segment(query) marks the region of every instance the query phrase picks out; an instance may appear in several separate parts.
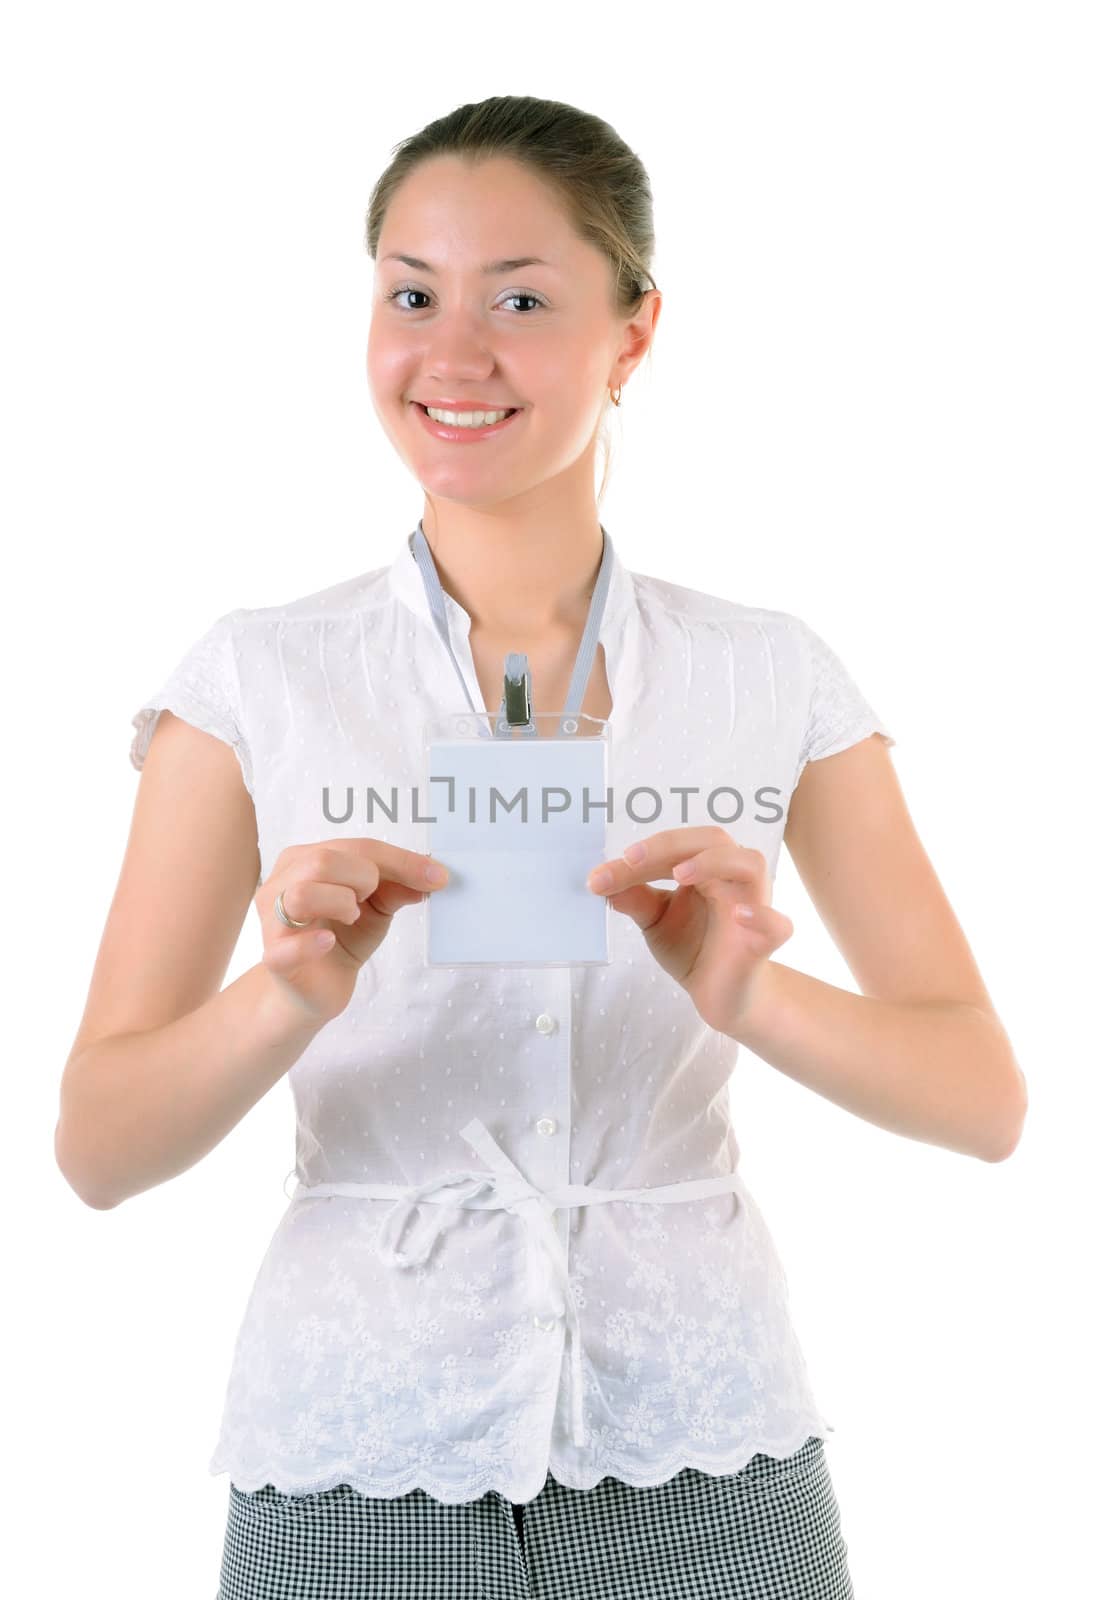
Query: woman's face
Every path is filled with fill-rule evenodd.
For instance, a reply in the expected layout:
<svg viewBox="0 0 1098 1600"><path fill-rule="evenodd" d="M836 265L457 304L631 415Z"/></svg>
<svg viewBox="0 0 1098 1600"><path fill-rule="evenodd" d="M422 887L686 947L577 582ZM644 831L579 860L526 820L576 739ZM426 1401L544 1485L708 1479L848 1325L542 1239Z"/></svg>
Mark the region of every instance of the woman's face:
<svg viewBox="0 0 1098 1600"><path fill-rule="evenodd" d="M422 164L400 185L390 204L378 242L367 364L372 403L389 439L427 493L473 505L503 502L573 469L594 452L596 431L609 388L621 380L636 362L617 359L631 348L627 326L613 305L610 265L602 253L577 237L550 190L517 162L497 157L476 166L446 155ZM491 432L463 431L458 442L438 437L425 425L424 402L459 411L521 409L509 423ZM529 257L542 261L483 270L489 264ZM397 254L423 262L412 267Z"/></svg>

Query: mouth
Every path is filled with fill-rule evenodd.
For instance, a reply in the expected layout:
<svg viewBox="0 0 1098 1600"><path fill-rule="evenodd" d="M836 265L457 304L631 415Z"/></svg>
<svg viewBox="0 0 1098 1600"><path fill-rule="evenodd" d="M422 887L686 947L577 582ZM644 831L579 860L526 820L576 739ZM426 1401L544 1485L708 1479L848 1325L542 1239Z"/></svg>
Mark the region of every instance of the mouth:
<svg viewBox="0 0 1098 1600"><path fill-rule="evenodd" d="M496 422L479 426L447 425L432 418L422 403L414 401L410 403L421 419L425 429L435 437L451 442L473 442L493 438L511 426L515 418L523 413L526 408L509 408L506 415Z"/></svg>

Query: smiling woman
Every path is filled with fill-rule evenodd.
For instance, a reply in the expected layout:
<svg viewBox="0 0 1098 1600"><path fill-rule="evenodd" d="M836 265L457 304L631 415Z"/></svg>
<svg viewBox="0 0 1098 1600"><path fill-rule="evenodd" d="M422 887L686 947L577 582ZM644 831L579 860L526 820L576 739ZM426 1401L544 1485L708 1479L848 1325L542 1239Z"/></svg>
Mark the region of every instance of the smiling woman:
<svg viewBox="0 0 1098 1600"><path fill-rule="evenodd" d="M781 1271L753 1202L727 1166L733 1135L715 1114L736 1042L706 1019L654 939L645 995L664 1066L624 1123L614 1165L598 1084L583 1063L613 1048L618 1073L644 1048L626 1019L637 1007L630 972L643 948L639 928L622 916L618 952L597 992L574 998L567 972L527 977L501 969L443 971L380 964L367 1016L378 1054L370 1140L332 1155L339 1184L307 1182L305 1205L342 1205L324 1218L326 1252L377 1190L354 1176L403 1167L386 1104L411 1024L420 1046L412 1075L446 1086L445 1114L415 1129L418 1209L444 1199L456 1130L481 1152L469 1175L517 1160L543 1183L567 1185L584 1265L611 1298L579 1320L566 1265L559 1285L570 1309L531 1301L517 1232L479 1229L475 1260L405 1244L407 1261L428 1261L438 1327L403 1406L394 1407L365 1373L337 1400L340 1414L371 1419L356 1445L314 1429L283 1457L267 1448L270 1402L246 1401L245 1361L284 1362L251 1313L215 1466L233 1471L223 1595L294 1583L318 1594L356 1549L411 1551L423 1593L557 1592L595 1597L650 1592L783 1594L792 1573L821 1600L850 1594L842 1536L822 1444L830 1426L812 1399L777 1284ZM593 469L609 409L652 344L662 299L650 276L653 241L650 192L642 164L603 121L559 103L504 96L458 109L405 142L372 194L366 242L377 267L367 366L373 406L390 442L424 488L423 536L442 589L458 673L472 674L487 706L504 648L520 638L549 705L561 704L605 550ZM613 644L615 736L624 763L654 759L661 694L675 679L685 628L697 670L727 681L729 651L757 671L758 617L723 602L715 633L704 597L628 573L614 558L587 710L610 711L605 645ZM665 1233L645 1229L632 1240L660 1276L691 1255L695 1263L671 1296L694 1328L708 1319L697 1284L711 1275L744 1302L695 1375L717 1397L699 1419L685 1393L669 1404L663 1305L644 1300L654 1332L621 1358L611 1320L641 1314L633 1272L616 1243L627 1223L584 1217L584 1176L611 1196L629 1166L653 1201L735 1185L744 1198L716 1228L685 1204ZM402 548L385 586L401 622L389 656L420 661L433 697L446 704L448 675L415 559ZM767 622L769 659L788 675L790 771L799 751L797 716L808 700L807 657L794 618ZM384 1365L415 1318L411 1286L391 1264L382 1291L396 1315L383 1333L373 1279L360 1285ZM689 1057L695 1087L684 1126L659 1128L670 1084ZM467 1325L455 1309L472 1284L490 1286L497 1313ZM474 1117L482 1070L498 1071L503 1098L486 1126ZM546 1058L527 1082L522 1024L533 1027ZM458 1411L437 1404L451 1362L467 1397ZM302 1490L315 1558L307 1572L298 1553ZM753 760L756 735L744 702L736 754ZM664 739L663 756L684 773L690 752ZM496 1354L506 1327L525 1330L501 1364ZM286 1395L285 1420L320 1404ZM626 1430L618 1419L649 1411L652 1426ZM685 890L700 908L714 891L704 884ZM431 1451L414 1424L424 1403ZM304 1233L281 1253L315 1249ZM390 1023L379 984L401 1011ZM547 1154L527 1147L532 1126ZM302 1211L307 1233L323 1219Z"/></svg>
<svg viewBox="0 0 1098 1600"><path fill-rule="evenodd" d="M457 111L404 143L371 195L366 246L377 264L366 368L375 410L391 442L425 489L424 529L446 586L474 620L493 632L520 627L531 644L579 600L568 593L575 570L597 569L601 539L597 515L606 480L592 501L593 462L600 443L609 454L606 417L632 372L650 352L662 298L649 273L654 243L649 189L644 168L604 123L557 103L502 97ZM509 506L507 517L479 511L485 503ZM496 422L477 414L510 413Z"/></svg>
<svg viewBox="0 0 1098 1600"><path fill-rule="evenodd" d="M332 1600L356 1587L408 1596L721 1594L849 1600L852 1585L824 1445L833 1428L816 1400L793 1324L782 1263L740 1166L728 1086L741 1045L867 1122L994 1161L1008 1153L1025 1109L1005 1036L900 800L887 726L836 654L802 619L628 570L600 519L594 467L609 410L651 350L660 311L649 182L638 155L596 115L553 101L504 96L458 107L403 142L371 193L366 240L376 274L366 370L378 423L423 490L423 514L386 564L296 601L221 615L135 713L131 760L142 776L123 873L62 1087L57 1159L87 1203L107 1210L194 1165L287 1073L296 1106L296 1190L258 1269L234 1350L212 1471L231 1476L219 1600L269 1594ZM605 880L562 884L570 893L607 896L608 961L435 967L424 960L425 900L452 893L461 875L419 849L422 815L387 817L376 837L322 819L322 784L362 773L378 795L422 786L430 730L454 709L457 678L479 714L517 642L561 705L590 681L587 715L612 715L615 794L677 794L683 813L637 829L635 812L607 820ZM793 926L770 899L787 820L798 867L864 992L834 990L773 960ZM219 988L252 898L263 931L264 959L223 991ZM727 826L688 804L728 791L730 772L742 793L778 802L744 807ZM541 907L513 873L504 884L518 916L534 927ZM686 679L714 690L683 698Z"/></svg>

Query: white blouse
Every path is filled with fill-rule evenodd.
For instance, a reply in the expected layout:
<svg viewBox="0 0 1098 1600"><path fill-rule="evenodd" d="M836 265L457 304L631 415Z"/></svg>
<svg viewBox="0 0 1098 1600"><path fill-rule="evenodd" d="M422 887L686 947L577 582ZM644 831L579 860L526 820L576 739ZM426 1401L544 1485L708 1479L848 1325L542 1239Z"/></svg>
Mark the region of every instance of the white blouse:
<svg viewBox="0 0 1098 1600"><path fill-rule="evenodd" d="M491 1489L518 1503L533 1499L551 1472L563 1485L586 1490L608 1474L637 1487L662 1483L684 1467L732 1474L759 1451L783 1458L834 1427L818 1410L789 1312L786 1277L761 1212L741 1177L728 1093L739 1045L701 1020L685 991L657 964L633 920L610 910L610 962L593 966L441 968L424 964L426 902L399 909L387 937L362 970L350 1005L318 1033L288 1073L296 1112L296 1189L260 1264L236 1342L211 1469L243 1488L308 1493L346 1483L366 1496L397 1497L418 1486L443 1503L470 1502ZM222 615L135 715L131 762L140 769L162 707L232 745L255 805L263 879L286 845L367 834L424 852L430 800L422 794L427 720L466 708L406 533L392 563L295 602ZM833 651L801 620L628 571L615 550L600 635L611 696L607 857L667 826L720 823L737 842L761 850L775 877L789 799L804 766L877 732L894 742ZM478 711L487 713L468 642L470 615L445 595L452 647ZM371 786L390 809L397 790L396 820L365 805Z"/></svg>

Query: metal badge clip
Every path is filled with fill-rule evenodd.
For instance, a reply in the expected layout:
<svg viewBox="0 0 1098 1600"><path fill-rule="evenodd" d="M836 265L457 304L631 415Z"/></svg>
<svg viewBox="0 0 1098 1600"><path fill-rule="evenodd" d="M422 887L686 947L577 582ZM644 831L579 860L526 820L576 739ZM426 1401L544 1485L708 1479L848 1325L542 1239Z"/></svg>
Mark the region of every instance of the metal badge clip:
<svg viewBox="0 0 1098 1600"><path fill-rule="evenodd" d="M509 652L505 658L503 688L504 712L506 723L513 727L529 727L533 720L531 676L526 653Z"/></svg>

